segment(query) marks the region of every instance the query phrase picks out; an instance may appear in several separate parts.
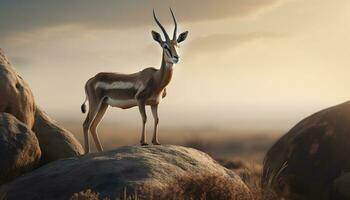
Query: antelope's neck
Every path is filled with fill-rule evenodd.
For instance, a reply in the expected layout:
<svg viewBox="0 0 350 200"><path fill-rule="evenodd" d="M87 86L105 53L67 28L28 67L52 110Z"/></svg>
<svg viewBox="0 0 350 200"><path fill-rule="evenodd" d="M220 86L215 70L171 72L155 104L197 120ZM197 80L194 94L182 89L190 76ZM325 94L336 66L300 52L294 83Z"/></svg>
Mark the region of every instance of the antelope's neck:
<svg viewBox="0 0 350 200"><path fill-rule="evenodd" d="M159 77L160 83L160 88L158 89L162 90L168 85L171 80L173 72L173 64L171 63L167 63L164 58L164 54L163 52L163 57L160 70L160 79Z"/></svg>

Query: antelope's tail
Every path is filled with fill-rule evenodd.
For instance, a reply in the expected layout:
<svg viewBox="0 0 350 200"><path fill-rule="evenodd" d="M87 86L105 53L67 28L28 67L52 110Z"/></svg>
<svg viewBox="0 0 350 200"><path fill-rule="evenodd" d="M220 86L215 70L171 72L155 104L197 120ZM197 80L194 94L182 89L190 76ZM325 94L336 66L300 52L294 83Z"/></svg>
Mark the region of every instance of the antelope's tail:
<svg viewBox="0 0 350 200"><path fill-rule="evenodd" d="M85 100L81 106L81 111L82 113L86 113L86 106L87 98L86 96Z"/></svg>

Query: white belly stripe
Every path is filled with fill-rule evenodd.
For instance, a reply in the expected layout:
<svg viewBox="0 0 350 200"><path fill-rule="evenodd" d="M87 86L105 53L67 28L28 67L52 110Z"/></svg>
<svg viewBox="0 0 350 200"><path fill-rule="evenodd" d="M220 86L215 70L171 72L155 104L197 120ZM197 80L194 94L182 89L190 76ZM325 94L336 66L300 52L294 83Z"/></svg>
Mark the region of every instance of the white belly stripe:
<svg viewBox="0 0 350 200"><path fill-rule="evenodd" d="M106 103L107 101L107 104L113 107L117 107L121 108L128 107L136 106L137 105L137 101L134 99L118 100L120 99L113 99L109 97L108 96Z"/></svg>
<svg viewBox="0 0 350 200"><path fill-rule="evenodd" d="M97 82L95 86L95 90L96 88L113 89L128 89L136 87L134 86L136 85L132 82L127 82L118 81L110 83L101 82Z"/></svg>

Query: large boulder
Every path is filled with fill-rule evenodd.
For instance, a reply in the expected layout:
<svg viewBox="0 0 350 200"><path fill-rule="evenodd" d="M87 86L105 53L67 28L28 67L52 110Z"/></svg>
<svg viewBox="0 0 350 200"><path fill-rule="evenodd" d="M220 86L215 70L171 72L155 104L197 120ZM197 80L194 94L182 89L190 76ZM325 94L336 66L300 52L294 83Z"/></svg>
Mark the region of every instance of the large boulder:
<svg viewBox="0 0 350 200"><path fill-rule="evenodd" d="M83 155L84 151L81 145L77 139L67 130L60 126L44 112L40 108L36 108L35 121L33 129L40 143L40 147L42 152L42 164L43 164L64 158L73 157L71 156Z"/></svg>
<svg viewBox="0 0 350 200"><path fill-rule="evenodd" d="M0 112L4 112L9 113L13 115L28 126L31 130L34 122L35 108L34 99L31 91L27 83L20 77L15 69L11 64L4 54L0 48L0 97L1 95L0 104Z"/></svg>
<svg viewBox="0 0 350 200"><path fill-rule="evenodd" d="M41 152L39 147L39 143L34 133L23 123L18 120L10 114L4 113L0 113L0 185L5 183L17 177L22 174L31 170L38 166L41 156Z"/></svg>
<svg viewBox="0 0 350 200"><path fill-rule="evenodd" d="M18 74L5 55L0 48L0 97L1 95L0 104L0 112L5 112L11 114L24 123L35 132L39 140L42 153L42 164L64 158L65 158L83 154L83 149L81 145L72 133L60 126L45 113L35 105L32 93L28 85Z"/></svg>
<svg viewBox="0 0 350 200"><path fill-rule="evenodd" d="M85 156L71 158L50 163L32 172L27 174L0 188L0 197L5 197L9 200L22 199L30 200L39 199L68 199L75 193L89 189L100 194L102 197L107 196L116 199L124 190L124 188L131 192L146 184L148 187L161 189L168 186L172 179L178 176L194 173L214 173L218 175L226 177L232 180L236 187L237 191L245 191L249 196L249 191L245 185L235 173L221 166L206 154L194 149L170 145L172 146L150 146L142 147L138 146L128 147L123 147L110 151L84 155Z"/></svg>
<svg viewBox="0 0 350 200"><path fill-rule="evenodd" d="M262 181L263 186L270 186L275 189L278 193L288 196L296 196L300 198L311 199L331 199L331 193L335 180L343 174L350 171L350 158L349 154L350 140L350 101L340 105L323 110L303 120L299 123L275 143L270 149L265 157Z"/></svg>
<svg viewBox="0 0 350 200"><path fill-rule="evenodd" d="M342 200L350 200L350 192L349 187L350 189L350 173L345 173L345 174L334 180L333 187L331 194L331 199Z"/></svg>

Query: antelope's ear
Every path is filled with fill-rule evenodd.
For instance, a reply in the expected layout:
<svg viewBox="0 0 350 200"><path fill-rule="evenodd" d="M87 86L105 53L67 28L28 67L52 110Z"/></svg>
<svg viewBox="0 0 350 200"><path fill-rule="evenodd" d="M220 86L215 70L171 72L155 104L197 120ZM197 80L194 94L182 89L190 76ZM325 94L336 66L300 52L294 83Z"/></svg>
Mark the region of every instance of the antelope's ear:
<svg viewBox="0 0 350 200"><path fill-rule="evenodd" d="M161 44L162 42L161 36L158 32L154 31L152 31L152 36L154 40Z"/></svg>
<svg viewBox="0 0 350 200"><path fill-rule="evenodd" d="M177 41L177 43L181 43L182 42L187 38L188 32L189 31L187 31L182 33L178 36Z"/></svg>

